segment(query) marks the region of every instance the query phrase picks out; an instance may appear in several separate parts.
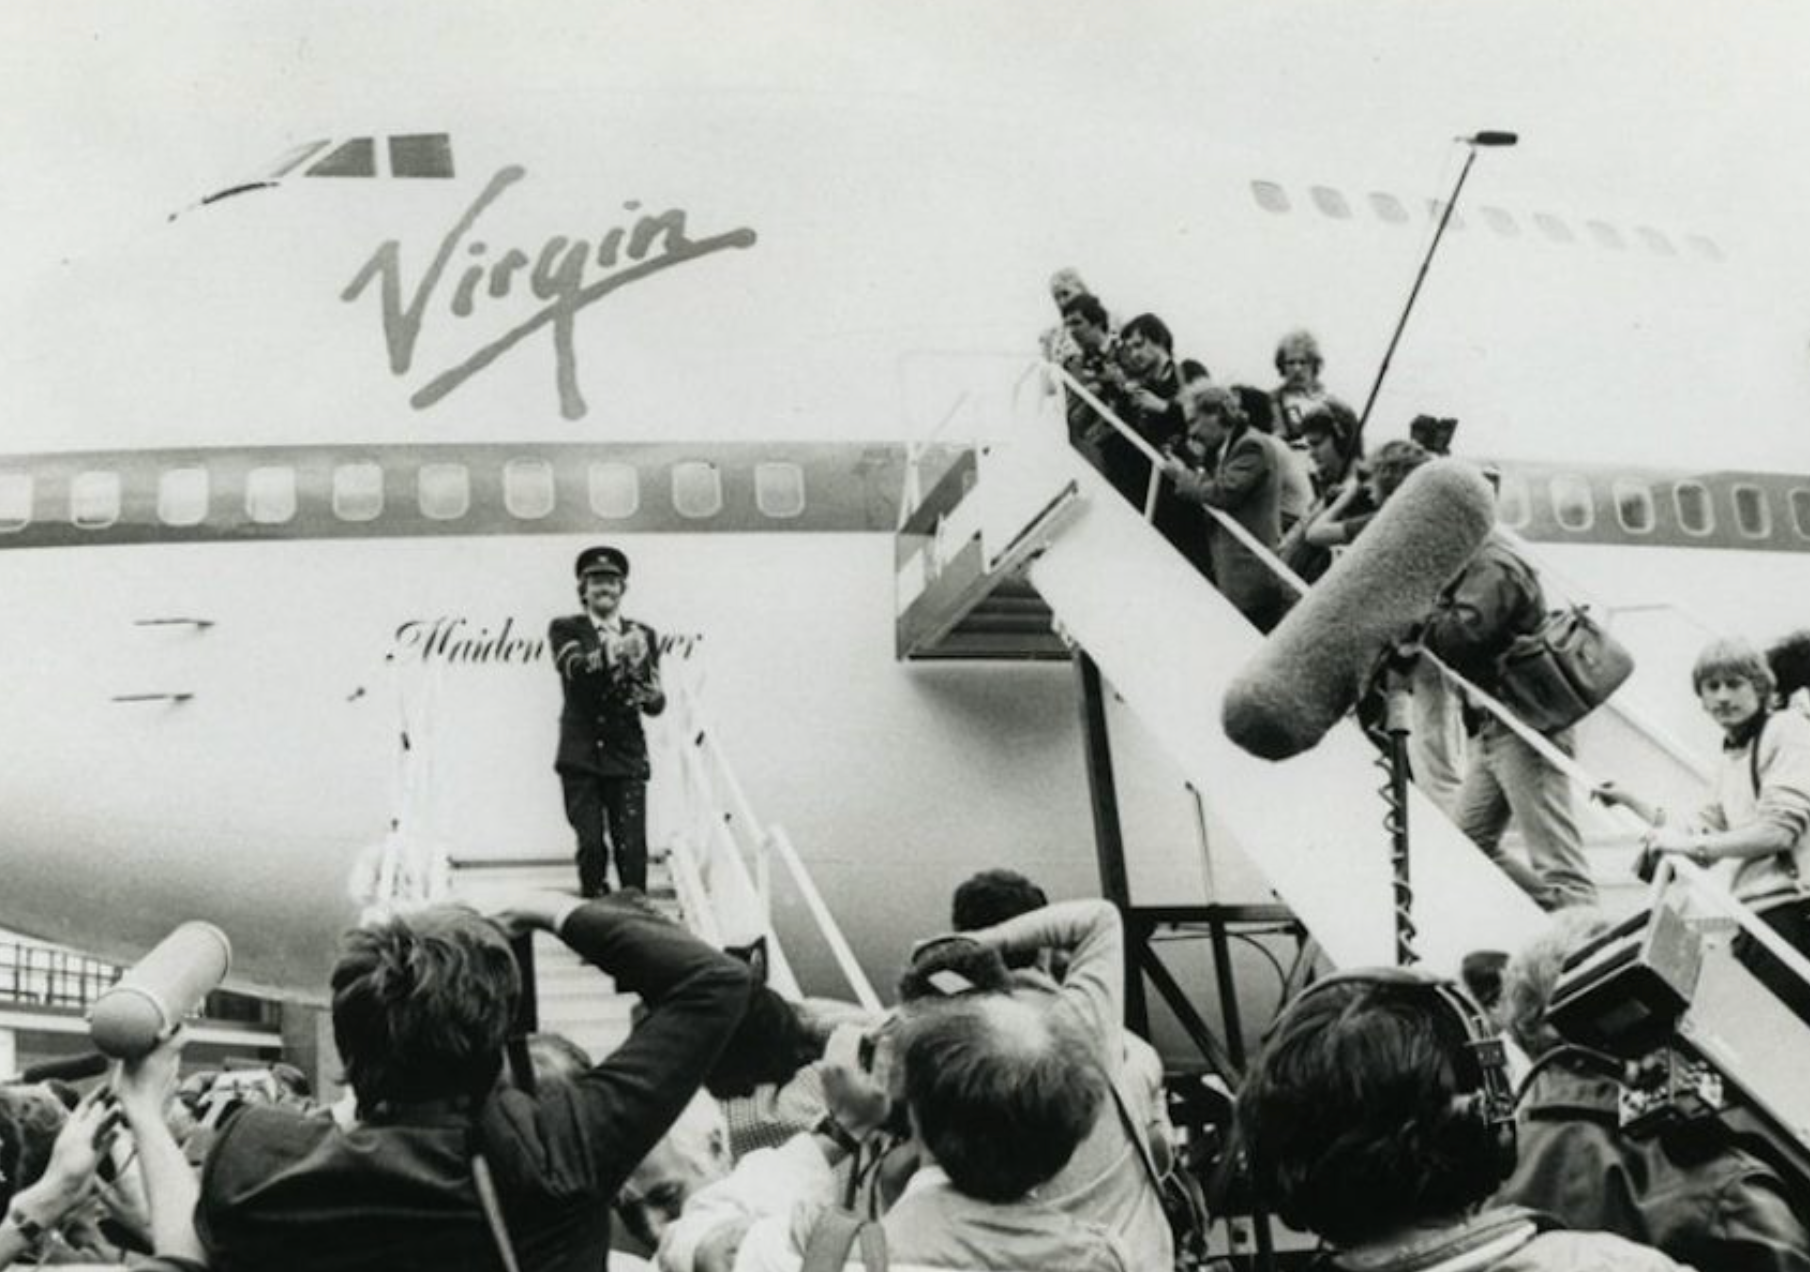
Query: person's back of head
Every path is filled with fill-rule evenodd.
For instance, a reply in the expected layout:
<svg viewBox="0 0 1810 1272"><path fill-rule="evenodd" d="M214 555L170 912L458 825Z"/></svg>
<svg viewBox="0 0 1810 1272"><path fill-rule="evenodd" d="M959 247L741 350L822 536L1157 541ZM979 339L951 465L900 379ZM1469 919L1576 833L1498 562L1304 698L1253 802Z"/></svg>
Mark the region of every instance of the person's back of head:
<svg viewBox="0 0 1810 1272"><path fill-rule="evenodd" d="M997 868L978 872L956 888L952 904L952 929L957 932L969 932L991 927L1023 914L1044 908L1050 903L1044 890L1023 874L1009 869ZM1029 966L1036 958L1036 951L1024 951L1007 958L1008 964L1015 967Z"/></svg>
<svg viewBox="0 0 1810 1272"><path fill-rule="evenodd" d="M1566 1042L1547 1022L1547 1010L1567 956L1612 926L1604 912L1590 907L1571 907L1554 913L1546 930L1510 957L1502 973L1500 1002L1495 1013L1505 1029L1531 1061L1537 1061Z"/></svg>
<svg viewBox="0 0 1810 1272"><path fill-rule="evenodd" d="M1391 968L1371 973L1339 974L1309 989L1285 1011L1246 1079L1238 1100L1238 1124L1259 1196L1287 1222L1342 1246L1372 1241L1410 1225L1455 1219L1488 1198L1513 1164L1512 1096L1499 1057L1478 1047L1488 1032L1460 990Z"/></svg>
<svg viewBox="0 0 1810 1272"><path fill-rule="evenodd" d="M964 997L908 1016L901 1037L905 1095L913 1128L924 1149L961 1193L992 1203L1013 1203L1062 1170L1091 1128L1104 1099L1104 1080L1081 1028L1063 1013L1047 1011L1001 994Z"/></svg>
<svg viewBox="0 0 1810 1272"><path fill-rule="evenodd" d="M464 907L442 906L388 919L347 933L330 982L334 1036L362 1116L382 1107L451 1099L481 1099L496 1082L521 986L520 973L506 940L494 925Z"/></svg>
<svg viewBox="0 0 1810 1272"><path fill-rule="evenodd" d="M1433 458L1419 443L1404 439L1393 439L1380 446L1369 462L1379 503L1385 501L1408 479L1412 472Z"/></svg>
<svg viewBox="0 0 1810 1272"><path fill-rule="evenodd" d="M1049 902L1044 890L1020 872L999 868L978 872L957 887L952 899L952 928L958 932L967 932L993 926L1015 917L1047 906Z"/></svg>
<svg viewBox="0 0 1810 1272"><path fill-rule="evenodd" d="M1275 403L1269 393L1253 386L1239 384L1232 386L1232 391L1249 426L1258 432L1273 434L1276 430Z"/></svg>

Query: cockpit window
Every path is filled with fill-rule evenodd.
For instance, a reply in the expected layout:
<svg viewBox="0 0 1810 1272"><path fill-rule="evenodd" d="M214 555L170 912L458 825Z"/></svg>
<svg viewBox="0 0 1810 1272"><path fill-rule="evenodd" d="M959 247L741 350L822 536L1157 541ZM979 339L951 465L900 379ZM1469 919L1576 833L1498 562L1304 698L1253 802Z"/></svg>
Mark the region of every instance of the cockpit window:
<svg viewBox="0 0 1810 1272"><path fill-rule="evenodd" d="M330 143L326 138L301 144L287 151L265 175L265 179L277 179L289 173L325 148Z"/></svg>
<svg viewBox="0 0 1810 1272"><path fill-rule="evenodd" d="M375 177L375 146L372 138L356 138L343 143L307 170L310 177Z"/></svg>
<svg viewBox="0 0 1810 1272"><path fill-rule="evenodd" d="M446 133L390 136L388 142L391 175L400 178L451 178L454 174L450 138Z"/></svg>

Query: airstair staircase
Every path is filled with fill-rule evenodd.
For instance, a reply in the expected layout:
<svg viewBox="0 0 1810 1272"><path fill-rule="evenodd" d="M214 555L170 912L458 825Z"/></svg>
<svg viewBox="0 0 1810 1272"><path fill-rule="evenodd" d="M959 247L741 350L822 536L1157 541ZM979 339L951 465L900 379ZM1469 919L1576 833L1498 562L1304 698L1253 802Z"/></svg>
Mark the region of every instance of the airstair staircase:
<svg viewBox="0 0 1810 1272"><path fill-rule="evenodd" d="M898 552L897 650L907 660L974 656L973 624L1002 593L1021 602L1031 588L1052 611L1051 633L1027 629L1018 648L991 649L987 657L1051 656L1046 643L1055 633L1087 654L1231 836L1337 967L1395 962L1392 878L1388 845L1379 826L1377 751L1349 719L1311 751L1278 764L1258 759L1229 742L1219 724L1225 690L1262 638L1069 444L1059 396L1018 393L975 397L995 406L976 426L986 436L937 480L922 483L924 498L902 518ZM1810 1060L1810 1033L1732 959L1727 937L1738 926L1764 942L1768 936L1701 871L1681 863L1666 886L1681 891L1694 928L1707 937L1700 989L1679 1033L1799 1145L1810 1150L1810 1090L1791 1075ZM1545 926L1541 913L1419 791L1410 791L1412 909L1418 951L1428 966L1452 975L1470 950L1516 950ZM1579 729L1577 761L1552 755L1581 787L1575 799L1590 820L1589 849L1609 907L1627 912L1657 900L1628 873L1640 828L1584 799L1594 771L1638 790L1701 790L1706 775L1685 749L1645 722L1635 705L1617 700Z"/></svg>
<svg viewBox="0 0 1810 1272"><path fill-rule="evenodd" d="M801 998L800 985L772 923L775 878L788 877L845 981L847 998L876 1011L878 999L782 826L760 820L743 790L704 705L704 671L698 654L669 654L662 667L669 706L649 730L655 776L649 787L650 862L644 904L713 945L759 957L768 985L787 998ZM416 828L433 826L432 731L434 682L427 681L400 695L404 725L396 782L396 826L381 852L369 901L377 911L455 900L491 914L526 892L576 893L576 869L562 842L559 852L448 856L433 836ZM623 1041L633 1026L638 996L618 991L611 979L546 932L532 937L533 988L538 1030L562 1034L599 1060Z"/></svg>

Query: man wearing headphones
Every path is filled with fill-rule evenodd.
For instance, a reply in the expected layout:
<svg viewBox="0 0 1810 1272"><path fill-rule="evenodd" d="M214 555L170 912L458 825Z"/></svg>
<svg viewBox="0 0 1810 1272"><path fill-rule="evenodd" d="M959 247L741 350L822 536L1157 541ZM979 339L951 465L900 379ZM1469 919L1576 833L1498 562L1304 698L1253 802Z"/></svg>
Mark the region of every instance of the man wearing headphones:
<svg viewBox="0 0 1810 1272"><path fill-rule="evenodd" d="M1604 1233L1543 1230L1547 1222L1528 1210L1485 1204L1516 1162L1514 1100L1502 1045L1475 1004L1457 985L1406 968L1336 973L1305 991L1281 1015L1239 1094L1238 1123L1257 1195L1289 1224L1315 1233L1332 1247L1325 1265L1348 1272L1511 1272L1660 1272L1681 1267L1659 1252Z"/></svg>
<svg viewBox="0 0 1810 1272"><path fill-rule="evenodd" d="M567 820L576 832L580 893L589 899L609 892L606 876L612 844L621 886L646 891L646 788L650 767L641 716L658 716L666 706L660 679L658 636L650 626L622 616L620 609L629 574L629 558L614 547L594 546L581 552L574 566L584 613L555 618L550 625L548 644L561 680L563 699L556 767L562 783Z"/></svg>

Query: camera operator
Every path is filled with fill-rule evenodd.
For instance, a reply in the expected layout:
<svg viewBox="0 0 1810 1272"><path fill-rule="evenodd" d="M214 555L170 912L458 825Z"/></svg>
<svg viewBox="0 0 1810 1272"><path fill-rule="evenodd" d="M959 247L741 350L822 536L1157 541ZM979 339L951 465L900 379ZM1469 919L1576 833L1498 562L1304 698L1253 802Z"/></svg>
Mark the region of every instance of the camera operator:
<svg viewBox="0 0 1810 1272"><path fill-rule="evenodd" d="M1105 1093L1096 1067L1088 1059L1089 1042L1072 1019L999 994L971 994L948 1000L929 1000L904 1012L871 1049L854 1027L837 1030L826 1058L825 1086L832 1113L818 1131L744 1157L727 1179L695 1195L661 1247L660 1266L670 1272L796 1272L836 1190L833 1168L848 1158L862 1137L902 1111L920 1167L880 1222L890 1257L896 1263L973 1272L1060 1268L1068 1272L1124 1272L1147 1265L1130 1261L1109 1234L1056 1209L1040 1198L1041 1187L1062 1168L1100 1112Z"/></svg>
<svg viewBox="0 0 1810 1272"><path fill-rule="evenodd" d="M1735 1146L1725 1127L1712 1119L1695 1119L1634 1134L1621 1126L1624 1062L1605 1054L1566 1043L1546 1021L1547 1008L1567 957L1611 925L1594 909L1572 909L1555 916L1551 929L1511 958L1504 974L1501 1016L1505 1027L1533 1064L1518 1100L1519 1161L1496 1198L1549 1214L1574 1228L1608 1231L1653 1246L1696 1267L1724 1272L1810 1272L1810 1236L1786 1199L1782 1180L1769 1166Z"/></svg>
<svg viewBox="0 0 1810 1272"><path fill-rule="evenodd" d="M1543 1231L1539 1216L1515 1207L1485 1207L1515 1161L1515 1131L1506 1065L1492 1029L1461 988L1410 969L1382 968L1334 974L1306 990L1284 1010L1246 1079L1238 1099L1238 1125L1257 1195L1291 1226L1312 1232L1332 1246L1326 1266L1346 1272L1420 1272L1461 1268L1468 1272L1665 1272L1679 1266L1663 1254L1602 1232Z"/></svg>
<svg viewBox="0 0 1810 1272"><path fill-rule="evenodd" d="M690 1100L741 1016L748 993L748 968L626 898L582 902L560 894L532 894L491 922L464 908L442 905L348 932L331 980L333 1033L357 1102L353 1125L275 1104L245 1106L221 1128L205 1167L197 1227L213 1265L229 1271L495 1269L505 1239L524 1268L545 1272L597 1272L610 1238L609 1201ZM541 1084L534 1092L498 1085L521 984L508 936L534 930L551 931L628 992L640 993L647 1014L619 1049L573 1081Z"/></svg>

